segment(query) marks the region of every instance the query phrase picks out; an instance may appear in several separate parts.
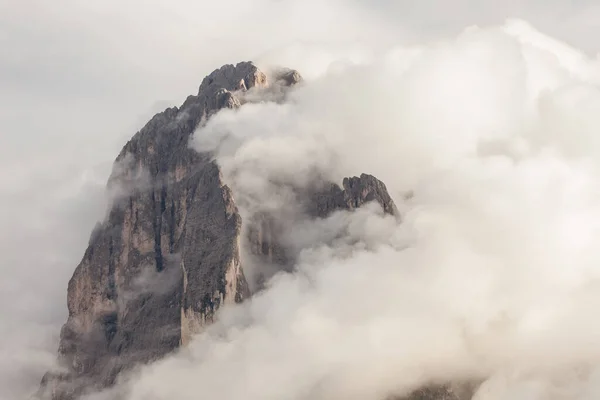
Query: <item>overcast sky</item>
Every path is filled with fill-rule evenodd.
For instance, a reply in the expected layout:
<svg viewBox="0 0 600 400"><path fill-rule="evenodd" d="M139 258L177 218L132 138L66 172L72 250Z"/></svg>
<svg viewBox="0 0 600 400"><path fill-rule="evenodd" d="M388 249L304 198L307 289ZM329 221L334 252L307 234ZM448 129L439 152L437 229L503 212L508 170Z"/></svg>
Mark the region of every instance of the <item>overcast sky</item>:
<svg viewBox="0 0 600 400"><path fill-rule="evenodd" d="M590 0L332 0L235 0L231 1L165 0L0 0L0 227L0 251L3 256L0 265L0 353L9 354L0 363L0 400L11 398L40 377L36 375L51 359L35 349L54 349L59 329L66 316L66 287L69 278L84 251L93 224L103 214L103 188L112 162L122 145L154 112L182 103L186 96L195 92L204 75L221 65L249 59L289 62L302 71L302 51L321 52L324 64L363 48L375 49L397 44L410 44L454 34L467 26L498 24L509 18L522 18L543 32L567 42L593 56L600 51L600 3ZM7 391L3 383L23 377L23 369L14 368L17 362L38 357L25 381ZM330 46L349 50L347 54L329 53Z"/></svg>

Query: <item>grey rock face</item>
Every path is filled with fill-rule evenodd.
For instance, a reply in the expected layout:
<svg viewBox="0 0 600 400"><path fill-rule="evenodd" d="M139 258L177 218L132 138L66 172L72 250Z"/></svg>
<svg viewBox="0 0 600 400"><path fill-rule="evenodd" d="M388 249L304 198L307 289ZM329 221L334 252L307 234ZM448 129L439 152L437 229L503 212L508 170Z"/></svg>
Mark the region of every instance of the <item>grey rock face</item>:
<svg viewBox="0 0 600 400"><path fill-rule="evenodd" d="M274 76L276 81L283 85L289 86L295 85L302 82L303 80L302 76L300 75L298 71L286 68L282 68L274 72Z"/></svg>
<svg viewBox="0 0 600 400"><path fill-rule="evenodd" d="M400 218L397 207L391 198L384 183L371 175L361 173L360 177L344 178L341 188L337 183L315 182L314 187L297 191L298 202L302 204L302 213L308 218L326 218L337 211L351 211L371 202L379 204L385 213ZM280 270L291 272L297 253L282 241L283 233L294 229L294 221L281 220L277 215L262 213L254 216L248 231L248 241L253 255L257 256L259 262L266 263L272 265L271 274ZM270 277L261 273L257 278L256 286L261 287L262 283Z"/></svg>
<svg viewBox="0 0 600 400"><path fill-rule="evenodd" d="M389 399L391 400L470 400L474 395L478 385L474 383L462 383L456 384L438 384L430 385L416 390L407 396L400 398Z"/></svg>
<svg viewBox="0 0 600 400"><path fill-rule="evenodd" d="M360 177L345 178L341 187L336 184L331 184L328 188L315 192L310 196L310 200L307 205L307 210L311 215L322 218L326 217L335 211L342 210L353 210L358 208L369 202L377 202L387 214L399 216L398 211L386 188L385 184L373 176L362 173Z"/></svg>
<svg viewBox="0 0 600 400"><path fill-rule="evenodd" d="M61 332L59 358L66 371L59 373L49 373L43 378L42 389L54 399L73 399L84 391L111 385L121 371L161 357L187 342L190 336L213 318L215 311L224 304L238 302L249 295L248 286L242 271L239 250L241 219L229 188L223 183L220 171L208 154L199 154L188 147L189 138L199 124L221 108L236 108L241 104L235 92L267 85L266 76L251 63L246 62L235 65L227 65L213 72L202 82L198 95L189 97L181 108L170 108L152 118L124 147L118 157L108 185L118 195L105 221L93 231L87 251L68 284L68 301L69 317Z"/></svg>

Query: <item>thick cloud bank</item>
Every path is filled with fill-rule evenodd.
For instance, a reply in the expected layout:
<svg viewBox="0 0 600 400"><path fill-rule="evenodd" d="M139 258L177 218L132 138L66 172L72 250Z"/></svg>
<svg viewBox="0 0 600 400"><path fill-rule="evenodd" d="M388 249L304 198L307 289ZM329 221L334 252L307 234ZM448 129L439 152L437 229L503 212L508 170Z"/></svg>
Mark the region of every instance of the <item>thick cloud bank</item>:
<svg viewBox="0 0 600 400"><path fill-rule="evenodd" d="M326 220L302 222L295 237L304 249L295 273L275 276L267 289L242 306L222 310L218 323L175 356L142 369L127 385L129 400L206 398L260 400L278 399L379 400L430 381L485 379L476 400L524 399L530 400L591 399L600 396L600 324L594 320L600 305L600 104L600 63L540 33L521 21L509 21L500 28L468 29L455 39L412 48L398 48L365 63L332 65L292 93L284 104L267 103L249 104L237 111L222 111L196 133L192 145L199 150L213 149L246 216L265 207L274 209L290 204L289 193L278 191L275 182L289 182L302 186L317 173L334 180L366 171L384 180L402 213L402 224L371 207L352 214L335 214ZM326 246L317 238L343 226L348 235Z"/></svg>

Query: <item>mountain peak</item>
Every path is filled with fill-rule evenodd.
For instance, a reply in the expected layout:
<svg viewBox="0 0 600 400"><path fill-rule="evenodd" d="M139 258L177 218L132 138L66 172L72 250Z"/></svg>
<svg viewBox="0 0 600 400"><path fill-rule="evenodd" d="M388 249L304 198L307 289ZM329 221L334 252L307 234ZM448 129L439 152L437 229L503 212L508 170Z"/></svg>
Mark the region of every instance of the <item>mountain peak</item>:
<svg viewBox="0 0 600 400"><path fill-rule="evenodd" d="M278 215L251 216L244 226L233 192L224 180L220 167L211 154L195 152L189 145L189 138L200 125L221 109L241 107L245 101L243 92L275 86L288 87L301 82L302 76L295 70L282 68L267 74L261 71L251 62L223 65L203 79L197 95L189 96L181 107L172 107L153 117L123 148L116 160L108 185L118 193L105 219L94 228L86 251L69 282L67 295L69 316L61 331L58 357L61 370L48 372L42 380L39 397L55 400L76 400L87 394L114 385L119 377L136 367L163 358L184 345L215 320L217 311L224 306L242 302L252 296L251 287L244 272L245 252L241 251L242 242L250 245L247 253L265 262L274 263L281 272L288 271L295 254L277 238ZM307 218L325 218L335 212L351 212L369 202L378 202L385 213L398 217L398 212L383 182L370 175L363 174L358 177L345 178L341 187L334 183L319 184L320 189L303 193Z"/></svg>
<svg viewBox="0 0 600 400"><path fill-rule="evenodd" d="M215 91L220 89L224 89L228 91L243 90L247 90L253 87L264 87L268 86L267 76L252 62L244 61L246 62L240 62L235 65L231 64L227 64L215 70L210 74L204 78L199 88L199 95L208 91Z"/></svg>

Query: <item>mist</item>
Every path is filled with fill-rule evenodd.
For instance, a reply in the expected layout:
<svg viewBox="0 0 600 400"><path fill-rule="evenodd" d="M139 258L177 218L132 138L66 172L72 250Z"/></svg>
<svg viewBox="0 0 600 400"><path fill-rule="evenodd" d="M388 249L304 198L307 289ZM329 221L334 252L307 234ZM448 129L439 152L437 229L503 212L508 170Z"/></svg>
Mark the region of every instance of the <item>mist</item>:
<svg viewBox="0 0 600 400"><path fill-rule="evenodd" d="M520 7L429 2L427 7L380 1L215 3L181 2L174 4L132 1L81 4L67 0L59 8L34 1L15 3L0 0L0 40L6 53L0 62L0 138L0 195L4 202L0 216L3 226L0 295L0 400L24 398L36 390L43 373L54 364L60 327L66 319L66 284L84 251L95 222L103 218L108 201L104 186L121 145L159 109L180 103L208 73L222 64L251 59L264 68L282 65L298 69L307 80L282 104L246 104L238 113L222 112L196 133L193 148L213 151L215 140L228 136L228 146L217 149L217 158L246 218L259 210L293 207L270 183L275 180L304 186L315 171L334 182L366 171L384 181L403 215L401 224L372 207L353 213L338 213L325 220L294 221L297 231L285 238L302 251L294 274L277 275L263 293L242 306L222 310L218 323L175 356L135 372L121 387L130 399L220 397L226 399L380 399L392 393L402 393L425 382L468 379L486 380L476 399L587 399L598 397L599 324L593 321L598 304L598 185L599 65L588 53L597 52L597 7L589 2L524 2ZM529 20L544 34L519 19L503 20L514 15ZM344 238L322 244L342 230Z"/></svg>

